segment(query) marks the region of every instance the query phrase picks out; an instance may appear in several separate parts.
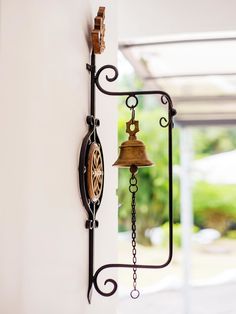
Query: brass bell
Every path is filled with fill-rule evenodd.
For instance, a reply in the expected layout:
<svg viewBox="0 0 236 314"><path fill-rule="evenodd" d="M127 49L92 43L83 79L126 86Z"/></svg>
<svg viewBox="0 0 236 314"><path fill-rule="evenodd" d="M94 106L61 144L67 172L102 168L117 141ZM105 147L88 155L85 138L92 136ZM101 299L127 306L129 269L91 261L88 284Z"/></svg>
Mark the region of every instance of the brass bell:
<svg viewBox="0 0 236 314"><path fill-rule="evenodd" d="M132 119L126 123L126 131L129 135L129 136L128 140L122 143L120 147L120 153L118 158L116 161L113 165L113 166L124 167L129 167L133 165L141 167L153 166L153 162L148 159L144 143L136 138L136 134L139 130L139 124L137 120ZM131 130L131 125L134 125L134 130Z"/></svg>

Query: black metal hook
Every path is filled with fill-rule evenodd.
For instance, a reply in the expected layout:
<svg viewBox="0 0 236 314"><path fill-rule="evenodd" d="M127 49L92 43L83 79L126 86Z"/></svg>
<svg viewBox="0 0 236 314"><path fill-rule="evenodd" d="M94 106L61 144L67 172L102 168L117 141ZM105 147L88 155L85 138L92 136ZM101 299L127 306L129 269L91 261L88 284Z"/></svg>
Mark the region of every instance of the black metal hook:
<svg viewBox="0 0 236 314"><path fill-rule="evenodd" d="M91 99L90 98L91 106L91 114L87 119L87 123L89 124L90 130L85 141L87 143L92 131L99 125L99 120L95 118L95 86L104 94L111 96L127 96L126 101L126 106L131 109L134 109L138 104L138 95L160 95L160 97L162 104L167 105L168 115L167 117L161 117L159 121L161 127L168 128L168 153L169 195L169 253L166 261L159 265L146 265L136 264L134 268L150 269L158 269L166 267L171 261L173 253L173 193L172 152L172 129L174 125L173 118L176 114L176 111L173 107L171 97L166 92L158 90L148 91L138 91L116 92L108 91L101 86L100 79L101 74L106 70L113 70L113 76L106 75L105 77L108 82L112 82L116 80L119 74L117 68L112 65L108 65L102 66L96 73L95 56L93 52L91 55L91 64L87 64L86 67L90 72L91 78L91 93L90 91ZM87 295L89 303L91 302L91 294L93 285L97 292L103 296L109 297L116 292L118 285L114 279L107 279L104 283L104 285L111 284L112 289L108 292L105 292L100 289L97 282L99 274L105 269L112 268L133 268L133 264L124 264L116 263L103 265L94 272L93 262L94 258L94 228L98 227L98 222L96 219L96 214L100 204L101 200L100 198L99 203L94 205L96 209L92 210L87 198L87 197L82 198L82 199L88 214L88 219L85 227L89 229L89 282ZM87 156L85 147L81 152L83 162L79 170L81 181L85 180L82 172L84 172L84 163ZM84 181L81 185L83 190L87 189ZM133 105L128 102L132 99L136 100ZM82 194L86 195L86 190ZM97 140L100 144L99 139Z"/></svg>

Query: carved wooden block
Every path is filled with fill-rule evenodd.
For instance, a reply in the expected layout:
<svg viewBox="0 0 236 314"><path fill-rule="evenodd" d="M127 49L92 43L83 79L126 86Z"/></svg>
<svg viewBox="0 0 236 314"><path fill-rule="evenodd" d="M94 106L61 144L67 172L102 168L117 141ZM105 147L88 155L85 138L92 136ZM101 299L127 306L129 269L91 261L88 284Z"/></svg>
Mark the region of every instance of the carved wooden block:
<svg viewBox="0 0 236 314"><path fill-rule="evenodd" d="M94 28L91 33L92 44L93 50L95 54L100 54L104 51L105 47L105 42L104 38L105 34L105 26L104 22L105 18L105 7L99 7L99 9L97 15L94 20Z"/></svg>

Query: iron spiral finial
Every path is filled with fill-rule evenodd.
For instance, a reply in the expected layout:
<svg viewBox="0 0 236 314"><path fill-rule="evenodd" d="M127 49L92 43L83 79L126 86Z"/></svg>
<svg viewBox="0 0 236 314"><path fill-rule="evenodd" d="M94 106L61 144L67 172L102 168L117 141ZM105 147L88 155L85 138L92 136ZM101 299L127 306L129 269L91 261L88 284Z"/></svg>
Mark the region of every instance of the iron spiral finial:
<svg viewBox="0 0 236 314"><path fill-rule="evenodd" d="M109 267L109 265L104 265L104 267L100 267L95 273L93 279L93 281L94 287L99 294L106 297L112 296L117 290L118 286L117 282L113 279L110 278L105 280L104 282L104 286L108 284L108 283L112 284L113 287L111 291L109 292L105 292L100 289L97 282L99 273L104 269Z"/></svg>

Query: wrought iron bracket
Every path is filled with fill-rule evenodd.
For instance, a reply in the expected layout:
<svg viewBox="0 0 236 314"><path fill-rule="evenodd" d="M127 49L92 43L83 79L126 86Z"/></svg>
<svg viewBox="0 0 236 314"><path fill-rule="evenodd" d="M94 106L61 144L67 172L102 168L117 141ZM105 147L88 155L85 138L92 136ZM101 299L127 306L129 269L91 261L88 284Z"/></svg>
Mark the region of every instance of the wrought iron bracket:
<svg viewBox="0 0 236 314"><path fill-rule="evenodd" d="M116 292L118 285L114 279L107 279L104 283L104 285L110 284L112 286L110 292L105 292L98 286L98 276L104 269L113 268L133 268L133 264L126 264L116 263L103 265L94 272L94 229L98 227L99 223L96 219L96 215L102 199L104 176L104 166L102 148L97 132L97 128L100 122L95 117L95 91L96 87L102 93L111 96L126 96L125 105L131 109L135 108L138 104L138 95L160 95L161 103L167 106L167 117L161 117L159 121L161 127L168 128L168 158L169 192L168 196L169 208L169 251L167 259L164 263L157 265L146 265L136 264L134 268L150 269L158 269L166 267L171 261L173 253L173 196L172 153L172 129L174 126L173 118L176 114L176 111L173 107L172 101L170 97L166 92L158 90L148 91L136 91L114 92L105 90L100 83L100 77L103 72L107 70L114 71L112 76L106 75L105 77L108 82L114 82L118 77L118 71L116 67L112 65L107 65L103 66L96 72L95 55L92 51L91 58L91 64L86 64L86 68L90 73L91 78L90 91L90 115L86 119L88 126L88 132L83 141L80 154L79 173L81 197L84 206L87 212L88 216L85 226L89 231L89 279L87 297L90 304L91 302L92 286L100 295L108 297L111 296ZM91 193L88 192L90 183L88 175L89 159L93 150L95 144L100 160L100 168L103 172L100 182L101 184L98 197L91 197Z"/></svg>

